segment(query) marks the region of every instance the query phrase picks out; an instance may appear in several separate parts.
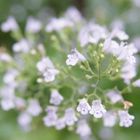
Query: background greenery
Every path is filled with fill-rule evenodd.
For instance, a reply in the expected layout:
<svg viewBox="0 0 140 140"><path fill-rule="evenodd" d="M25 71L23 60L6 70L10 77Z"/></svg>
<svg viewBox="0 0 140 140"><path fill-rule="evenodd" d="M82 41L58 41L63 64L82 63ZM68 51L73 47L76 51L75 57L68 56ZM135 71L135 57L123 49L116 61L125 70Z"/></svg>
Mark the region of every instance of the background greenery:
<svg viewBox="0 0 140 140"><path fill-rule="evenodd" d="M21 27L23 28L25 24L25 21L30 14L41 19L46 18L50 13L58 16L62 14L69 6L76 6L87 19L93 18L97 23L102 24L109 26L113 20L118 19L123 20L126 26L126 32L130 35L132 40L135 36L140 36L140 8L136 7L131 0L0 0L0 22L4 21L9 15L14 15L20 24ZM16 122L16 118L17 114L13 111L8 112L4 112L0 109L0 140L77 140L80 138L75 134L66 130L59 132L51 128L47 128L42 125L37 124L33 127L33 131L26 133L21 131L19 127ZM131 139L140 140L140 90L137 88L132 91L132 92L125 95L126 99L127 99L134 103L134 107L130 109L131 114L134 114L136 118L132 127L128 129L124 128L121 128L117 126L114 129L114 134L111 140L133 140ZM4 33L0 32L0 46L10 46L14 41L8 33ZM140 77L140 70L138 67L138 77ZM98 124L95 124L95 128L96 126ZM93 132L94 134L94 129ZM105 135L104 138L105 140Z"/></svg>

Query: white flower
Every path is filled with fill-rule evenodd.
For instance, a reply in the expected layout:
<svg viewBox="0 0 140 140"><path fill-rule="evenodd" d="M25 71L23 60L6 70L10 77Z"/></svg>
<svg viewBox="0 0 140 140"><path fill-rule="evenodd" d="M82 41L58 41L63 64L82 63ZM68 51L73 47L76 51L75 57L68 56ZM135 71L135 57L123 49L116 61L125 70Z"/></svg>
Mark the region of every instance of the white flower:
<svg viewBox="0 0 140 140"><path fill-rule="evenodd" d="M56 113L58 108L55 106L46 106L48 107L44 110L48 113L46 114L51 114Z"/></svg>
<svg viewBox="0 0 140 140"><path fill-rule="evenodd" d="M48 24L47 24L46 28L45 28L47 32L58 31L59 31L64 28L73 26L73 23L69 20L65 18L52 18Z"/></svg>
<svg viewBox="0 0 140 140"><path fill-rule="evenodd" d="M51 94L50 103L55 105L59 105L63 100L63 96L61 96L61 95L57 90L53 89L51 92Z"/></svg>
<svg viewBox="0 0 140 140"><path fill-rule="evenodd" d="M132 64L134 64L136 61L134 56L133 56L136 52L137 54L137 49L136 48L133 44L129 44L127 45L123 43L121 43L120 46L120 53L118 54L118 58L119 60L123 60L127 61Z"/></svg>
<svg viewBox="0 0 140 140"><path fill-rule="evenodd" d="M22 112L18 117L18 122L22 129L26 130L26 131L30 130L30 126L32 119L32 117L26 112Z"/></svg>
<svg viewBox="0 0 140 140"><path fill-rule="evenodd" d="M64 116L66 125L70 126L76 124L74 123L78 120L75 114L75 112L73 108L69 108L65 110L65 115Z"/></svg>
<svg viewBox="0 0 140 140"><path fill-rule="evenodd" d="M46 82L51 82L55 80L55 76L60 72L56 69L47 69L45 73L43 75L45 83Z"/></svg>
<svg viewBox="0 0 140 140"><path fill-rule="evenodd" d="M27 108L27 112L32 116L38 116L42 111L42 109L39 103L36 99L30 99L29 102L29 104Z"/></svg>
<svg viewBox="0 0 140 140"><path fill-rule="evenodd" d="M45 57L41 59L37 64L38 65L36 65L38 70L42 73L44 73L45 72L47 68L53 68L54 66L52 62L48 57Z"/></svg>
<svg viewBox="0 0 140 140"><path fill-rule="evenodd" d="M66 125L65 122L65 118L60 118L56 121L55 128L58 130L64 129Z"/></svg>
<svg viewBox="0 0 140 140"><path fill-rule="evenodd" d="M81 22L82 21L82 17L79 11L74 7L72 7L68 8L68 9L65 13L65 17L70 20L74 22L75 23Z"/></svg>
<svg viewBox="0 0 140 140"><path fill-rule="evenodd" d="M71 53L67 55L67 57L66 64L69 65L74 66L79 62L87 60L86 59L81 53L76 50L76 48L74 49L72 49Z"/></svg>
<svg viewBox="0 0 140 140"><path fill-rule="evenodd" d="M125 80L123 81L127 84L130 84L131 79L135 77L136 75L136 68L135 64L132 64L127 62L123 64L121 71L121 77Z"/></svg>
<svg viewBox="0 0 140 140"><path fill-rule="evenodd" d="M120 120L120 126L123 127L130 127L132 124L135 117L134 116L129 114L128 111L122 110L118 112Z"/></svg>
<svg viewBox="0 0 140 140"><path fill-rule="evenodd" d="M123 62L121 70L121 76L124 80L125 83L128 84L130 83L131 79L135 77L136 75L136 67L135 62L136 64L136 58L135 60L134 54L137 53L137 50L133 44L130 44L126 45L125 43L121 43L120 45L115 41L112 40L113 35L114 37L113 33L105 40L103 49L106 53L110 53L116 56L118 60L122 61Z"/></svg>
<svg viewBox="0 0 140 140"><path fill-rule="evenodd" d="M26 32L36 33L40 31L42 26L40 21L32 17L29 17L27 21L26 28Z"/></svg>
<svg viewBox="0 0 140 140"><path fill-rule="evenodd" d="M2 22L1 29L4 33L5 32L14 31L18 30L18 25L14 17L11 16L9 17L8 18L3 24Z"/></svg>
<svg viewBox="0 0 140 140"><path fill-rule="evenodd" d="M96 24L88 23L90 24L88 24L84 27L82 29L79 34L79 39L81 46L82 47L83 47L89 44L90 43L97 44L101 39L105 39L107 35L107 32L105 28L100 26Z"/></svg>
<svg viewBox="0 0 140 140"><path fill-rule="evenodd" d="M17 86L16 78L19 74L19 72L15 69L9 69L5 74L3 78L4 83L11 87L13 87L13 88Z"/></svg>
<svg viewBox="0 0 140 140"><path fill-rule="evenodd" d="M20 110L20 109L24 109L26 105L26 101L22 98L18 97L15 97L14 101L15 105L16 108Z"/></svg>
<svg viewBox="0 0 140 140"><path fill-rule="evenodd" d="M77 111L81 113L82 115L86 115L90 112L89 111L91 108L86 99L82 99L79 101L79 105L77 107Z"/></svg>
<svg viewBox="0 0 140 140"><path fill-rule="evenodd" d="M15 102L14 104L15 97L15 93L14 95L15 91L14 88L9 86L6 86L1 89L0 90L0 94L1 102L0 103L3 110L7 111L11 109L15 108Z"/></svg>
<svg viewBox="0 0 140 140"><path fill-rule="evenodd" d="M55 68L52 62L48 57L45 57L43 58L38 62L36 66L39 71L42 75L43 76L43 80L46 82L51 82L55 80L55 76L60 72L56 69Z"/></svg>
<svg viewBox="0 0 140 140"><path fill-rule="evenodd" d="M104 114L106 111L104 107L101 103L101 100L95 100L92 102L91 111L90 109L90 114L94 115L95 118L101 118Z"/></svg>
<svg viewBox="0 0 140 140"><path fill-rule="evenodd" d="M133 82L133 86L138 87L140 87L140 79L137 80Z"/></svg>
<svg viewBox="0 0 140 140"><path fill-rule="evenodd" d="M54 111L53 113L50 113L43 118L44 124L48 127L55 126L57 121L57 115Z"/></svg>
<svg viewBox="0 0 140 140"><path fill-rule="evenodd" d="M110 53L114 55L119 59L117 60L120 60L131 63L132 64L134 64L136 61L134 55L134 54L138 52L137 51L136 47L132 44L130 44L126 45L125 43L118 44L116 41L112 40L112 38L114 34L113 33L105 40L104 44L103 49L106 53Z"/></svg>
<svg viewBox="0 0 140 140"><path fill-rule="evenodd" d="M119 91L117 90L110 90L107 94L107 96L114 105L115 103L123 101L123 97L121 96Z"/></svg>
<svg viewBox="0 0 140 140"><path fill-rule="evenodd" d="M12 101L15 97L15 91L13 87L5 86L4 87L0 89L0 97L3 99L12 99Z"/></svg>
<svg viewBox="0 0 140 140"><path fill-rule="evenodd" d="M7 98L1 100L1 106L3 110L7 111L11 109L15 108L15 105L13 100L11 99L7 99L9 98L5 99Z"/></svg>
<svg viewBox="0 0 140 140"><path fill-rule="evenodd" d="M5 53L0 53L0 61L7 62L11 62L12 60L12 58L9 54Z"/></svg>
<svg viewBox="0 0 140 140"><path fill-rule="evenodd" d="M53 106L47 106L46 110L47 114L43 119L45 125L49 127L54 126L55 126L58 118L56 112L57 114L57 107Z"/></svg>
<svg viewBox="0 0 140 140"><path fill-rule="evenodd" d="M121 51L119 44L115 41L113 40L110 39L112 38L107 38L104 43L103 50L107 53L114 54L112 55L118 56L116 55L120 54L120 50Z"/></svg>
<svg viewBox="0 0 140 140"><path fill-rule="evenodd" d="M78 123L76 133L80 135L81 137L85 137L91 135L91 129L87 123L86 120L80 120Z"/></svg>
<svg viewBox="0 0 140 140"><path fill-rule="evenodd" d="M116 113L111 111L106 112L103 116L103 120L104 126L108 127L112 127L116 124L117 118Z"/></svg>
<svg viewBox="0 0 140 140"><path fill-rule="evenodd" d="M21 40L13 45L13 51L19 53L20 52L24 53L28 53L31 47L31 45L27 39L21 39Z"/></svg>
<svg viewBox="0 0 140 140"><path fill-rule="evenodd" d="M129 38L129 36L122 30L115 28L117 29L114 29L113 33L114 31L114 36L112 37L116 37L120 40L123 41L124 40L128 40Z"/></svg>

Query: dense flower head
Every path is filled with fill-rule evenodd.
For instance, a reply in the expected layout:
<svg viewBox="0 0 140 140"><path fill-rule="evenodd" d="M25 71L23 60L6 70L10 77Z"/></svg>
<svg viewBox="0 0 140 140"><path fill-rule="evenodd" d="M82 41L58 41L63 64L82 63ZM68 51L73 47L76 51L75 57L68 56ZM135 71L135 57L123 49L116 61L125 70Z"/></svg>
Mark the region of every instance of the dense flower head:
<svg viewBox="0 0 140 140"><path fill-rule="evenodd" d="M66 129L75 131L83 140L88 140L92 134L92 129L97 132L96 127L93 123L97 123L101 121L104 127L114 127L119 122L120 127L129 127L133 124L134 116L128 113L129 109L134 104L127 100L126 101L126 96L122 96L126 93L132 92L134 87L140 88L140 80L138 77L137 71L139 58L137 60L135 55L137 54L139 50L133 43L129 42L130 36L123 30L125 29L123 21L114 21L114 26L112 20L112 28L110 32L104 25L99 25L92 21L87 21L75 7L71 7L60 17L51 17L50 19L46 19L47 23L35 17L29 17L26 22L25 29L22 33L16 21L13 17L9 17L6 22L2 23L1 28L3 32L7 32L11 31L11 37L15 39L15 43L11 44L12 48L10 54L6 49L0 48L0 73L1 77L0 82L0 108L5 111L16 110L18 113L17 121L23 130L28 131L32 129L32 123L36 123L33 118L42 118L37 121L41 120L46 127L52 127L58 130Z"/></svg>

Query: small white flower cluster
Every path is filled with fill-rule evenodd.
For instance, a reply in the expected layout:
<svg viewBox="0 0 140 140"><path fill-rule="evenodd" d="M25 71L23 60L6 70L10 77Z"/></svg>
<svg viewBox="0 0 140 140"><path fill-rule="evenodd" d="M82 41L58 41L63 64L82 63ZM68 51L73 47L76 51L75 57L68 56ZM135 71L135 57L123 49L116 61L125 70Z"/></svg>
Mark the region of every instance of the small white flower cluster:
<svg viewBox="0 0 140 140"><path fill-rule="evenodd" d="M67 28L71 28L75 26L77 24L81 22L82 22L83 19L80 13L76 8L72 7L70 7L65 13L63 17L59 18L55 18L55 17L50 19L49 23L47 24L45 28L46 32L51 32L55 31L58 32L62 30L63 29Z"/></svg>
<svg viewBox="0 0 140 140"><path fill-rule="evenodd" d="M104 126L108 127L112 127L116 124L117 120L117 115L119 118L120 122L120 126L123 127L129 127L131 126L133 122L132 122L134 118L134 116L128 114L128 111L124 110L119 110L118 112L114 111L107 111L104 107L101 102L101 100L97 99L99 100L93 100L91 107L85 98L79 101L79 103L77 107L77 111L81 113L82 115L86 115L90 114L94 116L96 118L103 118L103 120ZM112 91L107 94L107 97L108 95L110 99L113 104L123 99L121 98L123 97L121 97L116 93ZM117 99L114 98L117 97Z"/></svg>
<svg viewBox="0 0 140 140"><path fill-rule="evenodd" d="M101 100L97 99L98 100L93 100L92 105L90 106L86 99L82 99L79 101L79 105L77 107L77 111L81 113L83 115L90 114L94 116L96 118L101 118L106 111L106 110L103 105L102 106Z"/></svg>
<svg viewBox="0 0 140 140"><path fill-rule="evenodd" d="M18 84L16 80L16 79L19 74L19 72L15 69L9 69L4 75L3 77L3 81L5 85L0 89L0 97L1 101L0 104L3 110L7 111L14 108L18 108L21 107L17 105L18 100L22 99L16 96L15 93L15 89L17 88Z"/></svg>
<svg viewBox="0 0 140 140"><path fill-rule="evenodd" d="M46 110L47 111L47 115L43 118L44 122L44 124L48 127L55 126L55 128L59 130L65 128L65 126L70 126L74 125L77 120L78 120L75 114L75 112L73 108L67 108L65 111L64 116L59 118L57 114L57 112L58 108L54 106L48 106Z"/></svg>
<svg viewBox="0 0 140 140"><path fill-rule="evenodd" d="M81 47L87 46L89 43L94 45L98 43L103 41L103 51L108 54L108 53L114 55L120 62L124 62L123 63L121 67L121 76L124 80L125 83L130 84L131 80L136 76L136 60L134 56L135 53L137 53L137 49L136 48L132 43L128 44L127 44L123 42L129 39L129 37L123 30L118 28L114 29L113 30L111 33L108 32L106 28L93 23L89 23L84 27L82 28L79 34L79 39ZM120 41L119 42L115 40L116 38Z"/></svg>
<svg viewBox="0 0 140 140"><path fill-rule="evenodd" d="M32 17L29 17L27 21L25 29L27 33L36 33L40 31L42 27L42 25L41 21ZM1 29L4 33L5 32L13 31L14 32L18 30L19 28L19 27L14 17L12 16L8 17L8 18L3 24L2 22Z"/></svg>
<svg viewBox="0 0 140 140"><path fill-rule="evenodd" d="M55 80L55 77L59 72L54 66L52 62L48 57L45 57L43 58L38 62L36 66L37 66L38 71L40 72L43 77L41 80L40 78L38 82L41 81L47 82L51 82Z"/></svg>
<svg viewBox="0 0 140 140"><path fill-rule="evenodd" d="M58 117L57 113L59 108L58 106L60 105L63 100L63 96L55 89L54 88L51 92L50 101L49 99L50 104L55 105L53 106L47 106L46 110L47 114L43 119L44 120L44 124L48 127L55 126L55 128L59 130L65 128L65 126L70 126L74 125L77 120L78 120L75 114L75 112L73 108L67 108L65 111L63 116L62 117Z"/></svg>
<svg viewBox="0 0 140 140"><path fill-rule="evenodd" d="M134 118L134 116L133 115L129 115L128 112L128 110L120 110L116 111L110 110L112 111L108 111L104 114L103 119L104 126L108 127L112 127L117 123L118 117L120 122L119 125L122 127L130 127L132 125ZM106 94L109 99L110 100L112 104L117 104L115 103L122 102L123 104L124 100L123 98L120 94L118 90L112 90L110 91Z"/></svg>
<svg viewBox="0 0 140 140"><path fill-rule="evenodd" d="M24 131L28 131L31 130L31 126L32 118L35 117L39 116L40 114L41 112L42 114L42 109L40 105L38 100L34 99L29 99L26 103L26 104L20 113L18 117L18 120L17 120L20 126Z"/></svg>
<svg viewBox="0 0 140 140"><path fill-rule="evenodd" d="M96 24L88 23L90 24L88 24L84 27L82 28L79 34L79 39L81 46L82 47L83 47L89 44L89 43L96 44L102 39L105 39L107 36L107 31L105 27L102 27Z"/></svg>
<svg viewBox="0 0 140 140"><path fill-rule="evenodd" d="M31 129L30 125L32 120L32 117L38 116L42 111L42 109L39 103L36 99L31 99L27 101L23 98L16 95L16 90L21 87L17 80L16 79L19 75L19 71L18 71L15 69L9 69L5 74L3 78L3 82L5 83L5 86L0 89L0 100L1 98L0 104L1 108L5 111L10 111L8 110L14 109L18 110L20 113L17 120L19 124L23 130L27 131Z"/></svg>
<svg viewBox="0 0 140 140"><path fill-rule="evenodd" d="M129 84L132 78L134 78L136 75L136 67L135 65L136 61L134 55L134 54L138 52L137 51L136 47L132 44L126 44L123 42L121 41L127 40L129 38L127 34L121 30L117 29L115 29L108 37L105 41L104 44L103 49L106 53L110 53L117 57L117 59L123 62L123 64L121 70L121 76L124 80L125 83ZM114 38L118 38L121 42L120 44L116 41L112 39Z"/></svg>
<svg viewBox="0 0 140 140"><path fill-rule="evenodd" d="M73 24L70 20L63 18L56 19L58 18L52 18L48 24L46 26L46 31L49 32L55 31L59 31L64 28L73 26Z"/></svg>

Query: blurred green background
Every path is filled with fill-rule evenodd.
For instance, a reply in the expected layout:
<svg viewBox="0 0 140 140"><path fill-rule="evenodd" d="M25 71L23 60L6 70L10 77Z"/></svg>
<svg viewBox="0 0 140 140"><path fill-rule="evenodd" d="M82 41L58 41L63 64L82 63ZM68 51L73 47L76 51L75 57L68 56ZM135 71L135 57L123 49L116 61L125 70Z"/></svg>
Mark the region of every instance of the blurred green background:
<svg viewBox="0 0 140 140"><path fill-rule="evenodd" d="M133 0L0 0L0 22L4 21L10 15L14 15L17 20L22 28L24 27L27 17L31 15L42 19L49 18L50 14L58 16L62 14L68 7L73 6L77 7L85 18L94 20L100 24L106 25L109 27L114 20L122 20L124 23L126 32L130 35L131 39L136 38L134 37L140 36L140 6L134 5ZM34 125L32 131L27 133L21 131L16 121L16 116L17 116L16 112L12 111L8 112L4 112L0 109L0 140L79 140L78 136L72 132L65 130L59 132L52 128L47 128L42 125L38 124ZM125 98L129 100L134 103L134 107L130 109L131 114L135 115L136 118L132 127L128 129L124 128L121 128L117 126L114 129L113 134L114 134L111 140L130 140L134 139L136 140L140 140L140 91L137 87L137 89L133 89L133 92L125 95ZM8 33L4 33L0 32L0 46L9 46L14 41ZM138 77L140 77L140 70L138 66ZM108 139L104 134L104 140ZM99 124L95 124L95 126ZM93 132L94 134L94 129Z"/></svg>

